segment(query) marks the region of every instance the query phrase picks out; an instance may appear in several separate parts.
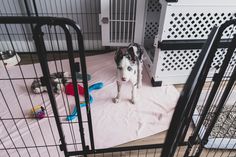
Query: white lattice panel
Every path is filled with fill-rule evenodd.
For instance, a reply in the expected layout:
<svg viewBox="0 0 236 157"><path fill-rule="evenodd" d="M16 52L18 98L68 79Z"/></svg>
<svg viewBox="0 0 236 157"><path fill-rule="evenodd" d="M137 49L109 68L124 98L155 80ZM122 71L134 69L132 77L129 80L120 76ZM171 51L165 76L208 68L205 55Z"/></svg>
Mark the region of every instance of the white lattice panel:
<svg viewBox="0 0 236 157"><path fill-rule="evenodd" d="M161 64L160 70L161 72L168 73L171 71L178 72L189 70L192 68L196 61L199 55L200 50L198 49L196 50L173 50L161 51L160 56L160 66Z"/></svg>
<svg viewBox="0 0 236 157"><path fill-rule="evenodd" d="M150 66L151 65L154 59L155 48L153 45L155 37L158 33L159 26L159 22L161 10L161 5L159 2L159 0L148 0L148 2L146 10L146 15L144 37L144 46L148 53L147 60L146 60Z"/></svg>
<svg viewBox="0 0 236 157"><path fill-rule="evenodd" d="M154 44L156 48L155 53L149 49L147 49L147 56L149 56L145 64L149 72L150 76L156 81L162 81L162 84L172 84L185 83L185 82L197 59L202 49L174 50L161 50L157 47L159 42L171 40L171 41L186 40L206 40L211 31L212 27L215 25L219 26L228 20L236 18L235 16L236 10L236 0L227 0L227 2L220 0L179 0L175 3L167 3L166 0L160 0L155 2L161 5L155 5L155 3L150 0L147 9L148 13L152 10L153 6L157 6L161 9L159 13L160 17L156 13L156 17L159 21L155 23L147 21L146 24L145 41L149 38L153 38L153 35L151 33L157 32L156 38ZM221 65L225 55L227 49L219 48L213 61L211 69L212 73L216 71ZM231 26L226 29L223 34L223 39L230 39L236 31L236 27ZM236 62L236 56L234 53L234 57L231 59L230 66L235 66ZM151 17L147 16L147 20L152 19ZM156 30L151 28L159 28ZM152 32L148 31L151 30Z"/></svg>
<svg viewBox="0 0 236 157"><path fill-rule="evenodd" d="M151 40L153 41L158 32L159 22L159 18L161 10L161 3L160 5L159 0L149 0L148 3L147 8L146 12L147 11L146 21L145 30L144 43L145 41L146 40Z"/></svg>
<svg viewBox="0 0 236 157"><path fill-rule="evenodd" d="M167 6L166 10L165 19L163 25L163 29L161 32L160 36L160 40L185 40L202 39L206 39L211 30L214 25L218 25L218 26L225 22L227 20L233 19L235 12L235 6L228 7L214 6L211 7L207 6ZM226 31L223 37L227 38L230 32L230 30L229 29L227 33Z"/></svg>
<svg viewBox="0 0 236 157"><path fill-rule="evenodd" d="M170 84L185 83L185 82L195 63L201 51L200 49L190 50L174 50L160 51L160 49L157 49L159 56L156 68L155 79L155 81L162 81L164 85L165 84ZM225 48L218 48L217 51L212 63L210 71L212 72L212 74L220 67L227 51L227 49ZM233 68L236 64L236 52L235 50L233 57L232 56L229 66ZM208 76L211 77L211 74Z"/></svg>

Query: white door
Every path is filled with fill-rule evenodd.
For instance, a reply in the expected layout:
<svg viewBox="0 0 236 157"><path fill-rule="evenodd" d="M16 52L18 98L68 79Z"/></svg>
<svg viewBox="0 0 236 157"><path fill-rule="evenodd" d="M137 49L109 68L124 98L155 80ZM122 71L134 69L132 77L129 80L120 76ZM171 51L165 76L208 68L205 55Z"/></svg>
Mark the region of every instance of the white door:
<svg viewBox="0 0 236 157"><path fill-rule="evenodd" d="M101 7L100 22L102 30L102 45L105 46L127 46L129 43L134 42L141 44L142 44L143 38L144 27L145 19L145 14L146 0L101 0Z"/></svg>

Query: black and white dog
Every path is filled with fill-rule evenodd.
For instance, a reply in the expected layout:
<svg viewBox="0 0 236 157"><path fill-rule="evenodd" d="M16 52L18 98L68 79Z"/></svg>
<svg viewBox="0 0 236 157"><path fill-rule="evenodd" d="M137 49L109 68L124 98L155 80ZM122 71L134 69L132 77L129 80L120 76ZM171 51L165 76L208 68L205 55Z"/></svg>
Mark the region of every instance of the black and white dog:
<svg viewBox="0 0 236 157"><path fill-rule="evenodd" d="M133 43L126 48L119 48L116 53L115 56L115 60L117 67L117 95L113 100L114 103L118 103L120 100L120 93L122 84L126 82L131 82L132 84L132 94L131 103L135 104L137 100L136 91L137 93L137 88L141 88L142 84L142 79L143 59L143 51L140 46L139 44Z"/></svg>

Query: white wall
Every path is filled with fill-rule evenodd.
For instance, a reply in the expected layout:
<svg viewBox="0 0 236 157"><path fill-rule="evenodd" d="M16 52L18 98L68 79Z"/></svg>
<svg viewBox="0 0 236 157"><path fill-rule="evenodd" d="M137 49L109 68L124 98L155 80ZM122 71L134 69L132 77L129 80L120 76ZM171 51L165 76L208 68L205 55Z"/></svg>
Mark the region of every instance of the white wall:
<svg viewBox="0 0 236 157"><path fill-rule="evenodd" d="M36 11L39 16L47 16L64 17L69 18L75 21L79 25L82 30L84 40L85 48L88 50L96 50L103 49L101 42L101 29L99 25L98 18L98 13L100 13L100 0L38 0L34 0L37 7L37 12L34 8L32 0L27 0L29 3L29 7L31 11L31 16L36 16ZM27 47L31 45L31 51L35 50L33 45L31 41L32 39L31 27L29 25L25 26L21 25L0 25L0 51L4 51L8 49L14 49L19 52L29 51ZM0 6L1 16L27 16L26 11L23 0L2 0L2 4ZM47 28L43 28L43 32L45 32L45 40L51 43L57 43L55 34L51 33L49 37ZM60 29L56 29L58 34L59 39L61 42L65 42L65 38L62 31ZM55 51L59 49L56 49L57 45L53 45ZM75 36L75 31L74 33L71 29L71 33ZM26 42L28 40L31 42ZM52 40L52 42L49 41Z"/></svg>

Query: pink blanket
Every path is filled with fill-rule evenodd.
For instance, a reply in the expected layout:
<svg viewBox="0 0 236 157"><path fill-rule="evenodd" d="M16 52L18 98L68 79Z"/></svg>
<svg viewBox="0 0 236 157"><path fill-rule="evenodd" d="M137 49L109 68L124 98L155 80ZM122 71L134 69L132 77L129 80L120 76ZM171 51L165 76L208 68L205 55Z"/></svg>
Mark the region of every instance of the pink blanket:
<svg viewBox="0 0 236 157"><path fill-rule="evenodd" d="M117 104L112 103L112 98L116 96L116 69L113 57L114 53L87 57L87 69L92 78L88 85L90 85L96 82L103 82L105 87L92 93L94 100L91 108L95 146L98 149L116 146L127 142L142 138L167 130L179 95L178 91L172 86L152 87L147 73L144 67L143 76L143 87L138 90L139 100L137 104L133 105L128 100L131 96L131 86L128 84L124 86L121 91L121 95L122 101ZM23 116L30 117L29 112L33 105L39 104L45 106L48 116L53 116L51 105L47 94L43 94L43 99L38 95L31 93L30 87L33 79L24 80L12 80L12 83L8 80L1 80L0 87L3 94L0 93L0 116L2 119L20 118L14 121L12 120L6 120L0 121L0 136L2 143L0 143L0 148L7 147L7 148L15 146L8 135L8 132L17 147L32 146L39 146L59 144L59 138L54 118L45 118L39 121L32 119L25 120ZM62 125L69 151L81 149L79 128L77 123L69 124L66 122L65 117L60 118L64 122ZM22 78L23 75L26 79L36 77L33 65L23 65L20 70L18 66L8 68L9 74L2 67L0 70L0 79L4 78L8 78L8 75L12 78ZM74 97L63 94L55 95L58 110L61 116L65 116L70 113L74 106ZM63 60L62 63L60 61L54 62L49 62L50 72L56 72L55 63L59 72L62 70L69 71L69 67L68 60ZM90 146L85 108L82 108L86 143ZM42 149L39 154L48 152L53 156L59 152L52 146L47 149L43 147L38 149ZM43 76L39 65L35 64L38 76ZM27 155L27 150L20 148L20 152ZM36 149L31 149L34 151L28 150L31 152L37 156ZM12 154L17 156L15 149L12 149ZM9 106L7 108L6 101ZM71 143L79 143L74 145ZM11 111L12 115L10 114L9 110ZM13 85L15 90L13 90Z"/></svg>

